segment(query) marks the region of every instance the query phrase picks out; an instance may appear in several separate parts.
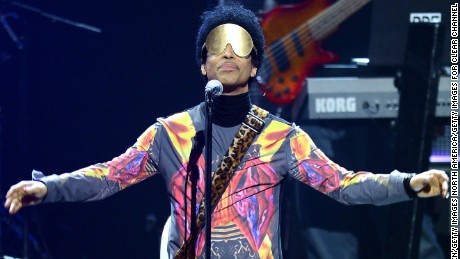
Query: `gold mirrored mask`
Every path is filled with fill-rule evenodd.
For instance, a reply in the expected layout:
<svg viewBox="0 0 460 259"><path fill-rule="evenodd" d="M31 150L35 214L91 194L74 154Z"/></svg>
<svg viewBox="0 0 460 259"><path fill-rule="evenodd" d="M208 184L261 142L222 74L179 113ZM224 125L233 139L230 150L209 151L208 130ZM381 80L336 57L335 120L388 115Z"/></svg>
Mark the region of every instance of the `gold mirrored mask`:
<svg viewBox="0 0 460 259"><path fill-rule="evenodd" d="M251 52L253 48L257 52L254 47L252 39L249 33L245 29L238 25L229 23L218 26L212 30L208 35L204 46L210 54L215 55L219 55L225 51L227 45L230 44L235 54L243 58L248 57Z"/></svg>

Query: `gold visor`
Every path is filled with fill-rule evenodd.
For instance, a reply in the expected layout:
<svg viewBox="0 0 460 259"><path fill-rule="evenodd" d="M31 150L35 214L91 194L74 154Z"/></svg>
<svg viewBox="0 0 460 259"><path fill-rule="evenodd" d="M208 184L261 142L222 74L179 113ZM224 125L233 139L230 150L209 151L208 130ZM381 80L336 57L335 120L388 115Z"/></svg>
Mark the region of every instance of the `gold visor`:
<svg viewBox="0 0 460 259"><path fill-rule="evenodd" d="M229 23L218 26L212 30L208 35L204 46L210 54L215 55L219 55L225 51L227 44L230 44L235 54L242 58L249 56L253 48L253 42L251 37L249 33L243 28L238 25Z"/></svg>

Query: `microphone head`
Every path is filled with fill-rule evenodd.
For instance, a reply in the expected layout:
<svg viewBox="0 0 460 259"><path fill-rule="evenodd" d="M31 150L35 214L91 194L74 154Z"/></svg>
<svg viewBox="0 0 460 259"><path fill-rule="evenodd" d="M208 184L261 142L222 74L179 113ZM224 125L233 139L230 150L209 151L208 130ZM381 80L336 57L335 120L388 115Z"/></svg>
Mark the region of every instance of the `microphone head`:
<svg viewBox="0 0 460 259"><path fill-rule="evenodd" d="M223 90L223 86L221 82L217 80L213 79L213 80L208 81L207 85L206 83L205 92L206 94L210 94L214 96L219 96L222 94Z"/></svg>

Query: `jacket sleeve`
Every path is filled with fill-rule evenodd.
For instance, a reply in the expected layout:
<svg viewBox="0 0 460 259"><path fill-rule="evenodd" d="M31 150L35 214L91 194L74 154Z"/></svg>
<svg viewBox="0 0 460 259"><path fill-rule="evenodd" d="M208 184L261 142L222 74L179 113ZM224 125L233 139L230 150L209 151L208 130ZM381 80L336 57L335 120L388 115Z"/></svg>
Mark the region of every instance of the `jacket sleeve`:
<svg viewBox="0 0 460 259"><path fill-rule="evenodd" d="M91 201L103 199L117 192L143 180L157 173L159 160L160 140L156 139L157 133L160 128L160 124L156 123L147 129L137 140L134 146L130 148L123 154L105 163L100 163L69 173L65 173L58 175L54 175L44 176L41 172L33 170L32 179L44 182L48 189L47 195L43 202L80 201Z"/></svg>
<svg viewBox="0 0 460 259"><path fill-rule="evenodd" d="M289 174L298 180L310 186L336 200L347 205L354 204L366 204L383 205L408 200L410 199L405 190L403 182L406 177L413 176L410 174L402 173L396 170L388 174L374 174L369 172L361 171L357 172L349 171L330 160L323 152L316 147L308 135L298 127L296 127L290 140L289 146L290 150L287 151L288 159L288 166Z"/></svg>

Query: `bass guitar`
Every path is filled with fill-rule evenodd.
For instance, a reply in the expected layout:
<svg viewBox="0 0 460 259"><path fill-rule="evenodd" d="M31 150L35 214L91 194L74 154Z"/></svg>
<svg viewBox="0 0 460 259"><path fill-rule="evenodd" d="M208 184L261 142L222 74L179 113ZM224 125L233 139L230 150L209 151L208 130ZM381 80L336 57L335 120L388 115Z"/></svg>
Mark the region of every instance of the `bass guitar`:
<svg viewBox="0 0 460 259"><path fill-rule="evenodd" d="M259 69L256 80L260 88L265 94L269 101L279 105L285 105L290 104L295 100L303 86L303 81L308 75L312 67L321 64L330 63L336 59L335 55L320 48L319 41L325 38L333 32L339 24L367 4L371 0L341 0L330 6L323 0L312 0L295 5L279 6L266 13L263 17L261 24L266 40L267 47L264 60Z"/></svg>

